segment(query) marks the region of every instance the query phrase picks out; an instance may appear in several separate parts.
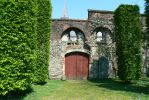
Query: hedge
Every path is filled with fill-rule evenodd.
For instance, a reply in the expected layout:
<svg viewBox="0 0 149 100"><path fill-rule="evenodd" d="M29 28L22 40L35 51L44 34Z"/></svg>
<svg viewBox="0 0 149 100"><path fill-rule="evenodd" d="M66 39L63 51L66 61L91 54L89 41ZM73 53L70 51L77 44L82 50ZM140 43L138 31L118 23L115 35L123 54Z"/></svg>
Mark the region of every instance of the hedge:
<svg viewBox="0 0 149 100"><path fill-rule="evenodd" d="M39 83L45 83L48 77L48 71L49 61L50 39L51 19L51 15L52 9L51 4L51 0L38 0L37 4L38 4L37 21L37 31L36 29L37 33L37 64L35 74L35 78L34 82Z"/></svg>
<svg viewBox="0 0 149 100"><path fill-rule="evenodd" d="M131 80L135 80L140 78L141 74L141 64L142 66L141 57L141 45L142 41L141 26L140 20L139 7L136 5L121 5L115 10L114 15L115 32L116 40L116 53L118 57L118 74L119 78L125 82L131 82Z"/></svg>
<svg viewBox="0 0 149 100"><path fill-rule="evenodd" d="M36 63L36 13L36 0L0 0L0 95L4 95L12 91L24 90L30 87L30 86L33 81L33 76L34 70Z"/></svg>

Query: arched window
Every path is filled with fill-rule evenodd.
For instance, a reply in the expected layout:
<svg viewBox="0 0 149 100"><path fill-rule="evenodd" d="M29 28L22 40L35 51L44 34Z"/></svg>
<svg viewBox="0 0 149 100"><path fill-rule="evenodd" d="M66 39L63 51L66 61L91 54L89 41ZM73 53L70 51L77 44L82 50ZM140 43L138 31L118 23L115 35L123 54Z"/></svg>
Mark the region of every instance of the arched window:
<svg viewBox="0 0 149 100"><path fill-rule="evenodd" d="M96 37L97 42L99 42L103 39L102 36L102 32L98 31L100 32L97 32Z"/></svg>
<svg viewBox="0 0 149 100"><path fill-rule="evenodd" d="M72 30L71 32L70 30L70 40L73 41L77 41L77 37L76 32Z"/></svg>
<svg viewBox="0 0 149 100"><path fill-rule="evenodd" d="M72 44L71 43L73 44L74 43L76 43L76 44L81 42L81 43L85 41L85 37L84 33L80 30L75 28L70 28L66 30L62 33L61 40L63 42Z"/></svg>
<svg viewBox="0 0 149 100"><path fill-rule="evenodd" d="M61 41L68 41L69 39L68 34L64 34L66 35L63 35L61 39L63 40Z"/></svg>

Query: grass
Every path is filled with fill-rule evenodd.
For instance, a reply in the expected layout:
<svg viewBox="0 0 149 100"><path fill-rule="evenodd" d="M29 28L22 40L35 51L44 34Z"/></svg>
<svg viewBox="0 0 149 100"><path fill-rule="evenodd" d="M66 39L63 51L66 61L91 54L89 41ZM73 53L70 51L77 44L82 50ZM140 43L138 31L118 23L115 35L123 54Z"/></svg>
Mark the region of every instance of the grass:
<svg viewBox="0 0 149 100"><path fill-rule="evenodd" d="M149 79L141 79L141 80L136 82L136 84L132 84L126 85L122 83L118 80L114 79L109 79L105 80L92 80L88 81L82 80L69 80L65 81L55 80L50 80L44 85L33 85L32 87L32 91L31 91L24 95L7 96L7 99L6 97L0 98L2 100L149 100Z"/></svg>

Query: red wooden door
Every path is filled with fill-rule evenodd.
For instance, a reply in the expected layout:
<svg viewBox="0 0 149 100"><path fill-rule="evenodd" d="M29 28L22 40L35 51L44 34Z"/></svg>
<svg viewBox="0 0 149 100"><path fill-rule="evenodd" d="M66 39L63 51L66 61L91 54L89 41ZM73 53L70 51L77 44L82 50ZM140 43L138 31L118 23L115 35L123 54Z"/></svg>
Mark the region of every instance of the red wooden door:
<svg viewBox="0 0 149 100"><path fill-rule="evenodd" d="M76 78L76 67L75 69L76 65L76 56L74 55L70 55L70 54L66 56L65 59L65 74L69 80L70 79Z"/></svg>
<svg viewBox="0 0 149 100"><path fill-rule="evenodd" d="M67 79L87 79L88 75L88 70L89 60L89 56L83 53L74 52L76 53L71 53L66 55L65 58L65 74Z"/></svg>
<svg viewBox="0 0 149 100"><path fill-rule="evenodd" d="M83 76L84 74L83 78L86 79L88 78L88 74L89 68L88 70L89 66L89 57L86 55L83 59L83 65L84 63L83 72Z"/></svg>
<svg viewBox="0 0 149 100"><path fill-rule="evenodd" d="M76 63L77 63L76 69L76 73L77 79L82 79L83 75L83 65L84 67L83 56L82 55L78 55L77 53L76 57L77 57Z"/></svg>

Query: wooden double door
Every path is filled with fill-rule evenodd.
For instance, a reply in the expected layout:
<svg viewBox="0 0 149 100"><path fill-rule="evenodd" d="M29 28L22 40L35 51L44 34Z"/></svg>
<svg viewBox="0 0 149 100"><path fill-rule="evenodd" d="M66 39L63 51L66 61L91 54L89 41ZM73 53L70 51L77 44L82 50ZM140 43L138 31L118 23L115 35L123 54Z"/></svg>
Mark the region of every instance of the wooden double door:
<svg viewBox="0 0 149 100"><path fill-rule="evenodd" d="M87 79L88 77L89 60L89 56L87 54L79 52L73 52L75 53L70 53L66 55L65 56L65 75L67 79Z"/></svg>

